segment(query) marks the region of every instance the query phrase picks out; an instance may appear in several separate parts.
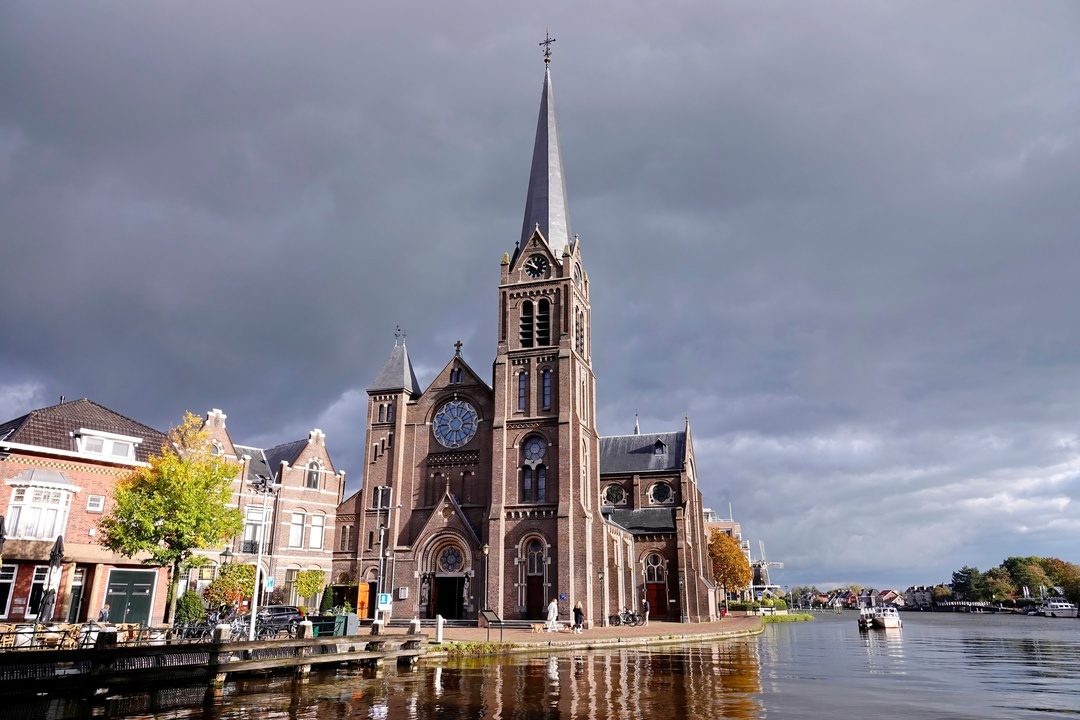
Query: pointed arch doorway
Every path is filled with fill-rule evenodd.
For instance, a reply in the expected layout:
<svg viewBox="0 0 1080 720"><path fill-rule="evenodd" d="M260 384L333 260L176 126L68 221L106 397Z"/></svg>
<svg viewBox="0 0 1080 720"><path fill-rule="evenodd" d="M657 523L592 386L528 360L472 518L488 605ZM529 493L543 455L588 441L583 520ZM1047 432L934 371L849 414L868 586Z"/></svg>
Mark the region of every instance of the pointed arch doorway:
<svg viewBox="0 0 1080 720"><path fill-rule="evenodd" d="M466 558L461 546L452 541L439 545L434 554L434 570L424 573L421 578L420 607L423 616L429 618L440 616L448 620L466 619L466 613L471 607L471 578L472 572L465 569Z"/></svg>

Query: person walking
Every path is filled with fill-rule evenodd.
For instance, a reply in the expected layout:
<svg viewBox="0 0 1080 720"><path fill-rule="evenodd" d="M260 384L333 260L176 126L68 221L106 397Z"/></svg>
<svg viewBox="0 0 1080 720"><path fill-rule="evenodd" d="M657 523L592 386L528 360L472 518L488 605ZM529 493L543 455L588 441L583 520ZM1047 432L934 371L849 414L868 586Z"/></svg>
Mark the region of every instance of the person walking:
<svg viewBox="0 0 1080 720"><path fill-rule="evenodd" d="M583 633L583 629L585 618L581 602L579 600L575 605L573 610L574 622L574 632L579 634Z"/></svg>
<svg viewBox="0 0 1080 720"><path fill-rule="evenodd" d="M552 598L547 608L547 615L546 630L549 632L558 632L558 624L557 620L558 614L558 603L556 598Z"/></svg>
<svg viewBox="0 0 1080 720"><path fill-rule="evenodd" d="M646 627L649 623L650 604L647 599L643 597L641 605L644 620L644 624Z"/></svg>
<svg viewBox="0 0 1080 720"><path fill-rule="evenodd" d="M107 603L102 606L96 621L100 623L105 623L109 622L110 605Z"/></svg>

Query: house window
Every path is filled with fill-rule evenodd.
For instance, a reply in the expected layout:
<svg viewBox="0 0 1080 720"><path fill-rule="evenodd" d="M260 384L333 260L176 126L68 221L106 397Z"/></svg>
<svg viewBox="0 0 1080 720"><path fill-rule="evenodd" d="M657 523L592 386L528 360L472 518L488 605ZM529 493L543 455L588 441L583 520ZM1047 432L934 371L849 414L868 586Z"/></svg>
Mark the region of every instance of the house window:
<svg viewBox="0 0 1080 720"><path fill-rule="evenodd" d="M98 455L114 459L134 461L135 457L135 447L141 442L141 438L118 435L110 433L84 429L79 429L76 434L78 450L83 453Z"/></svg>
<svg viewBox="0 0 1080 720"><path fill-rule="evenodd" d="M527 389L528 377L526 372L522 372L518 374L518 412L525 412L527 405Z"/></svg>
<svg viewBox="0 0 1080 720"><path fill-rule="evenodd" d="M212 456L217 457L223 455L223 448L217 441L213 441L211 445L210 452Z"/></svg>
<svg viewBox="0 0 1080 720"><path fill-rule="evenodd" d="M306 482L306 487L309 489L319 489L320 482L321 466L317 461L313 461L307 465Z"/></svg>
<svg viewBox="0 0 1080 720"><path fill-rule="evenodd" d="M289 547L298 548L303 546L303 538L305 522L305 514L302 512L292 512L291 517L289 536Z"/></svg>
<svg viewBox="0 0 1080 720"><path fill-rule="evenodd" d="M89 495L87 501L86 511L93 513L101 513L104 511L105 501L105 496L101 495Z"/></svg>
<svg viewBox="0 0 1080 720"><path fill-rule="evenodd" d="M552 373L550 369L544 369L541 374L541 386L542 408L545 410L551 410L552 377Z"/></svg>
<svg viewBox="0 0 1080 720"><path fill-rule="evenodd" d="M666 453L666 446L662 441L658 439L654 444L653 451L655 455L662 455Z"/></svg>
<svg viewBox="0 0 1080 720"><path fill-rule="evenodd" d="M47 579L48 579L48 566L35 566L33 574L27 608L25 614L25 618L36 618L40 610ZM43 620L49 620L52 618L43 618Z"/></svg>
<svg viewBox="0 0 1080 720"><path fill-rule="evenodd" d="M536 344L539 346L545 346L550 344L550 305L549 301L545 299L541 299L538 304L538 309L536 319Z"/></svg>
<svg viewBox="0 0 1080 720"><path fill-rule="evenodd" d="M325 520L325 516L317 514L311 516L310 535L310 540L309 547L313 549L322 549L324 546Z"/></svg>
<svg viewBox="0 0 1080 720"><path fill-rule="evenodd" d="M16 569L16 565L3 565L0 569L0 617L7 617L10 609L9 605L13 594L15 581Z"/></svg>
<svg viewBox="0 0 1080 720"><path fill-rule="evenodd" d="M6 519L9 537L31 539L52 540L64 533L67 520L72 492L66 489L30 486L13 488Z"/></svg>
<svg viewBox="0 0 1080 720"><path fill-rule="evenodd" d="M519 329L519 335L521 347L525 348L529 348L533 347L534 333L534 307L532 301L525 301L522 305Z"/></svg>
<svg viewBox="0 0 1080 720"><path fill-rule="evenodd" d="M289 603L294 603L295 597L295 587L298 571L297 569L287 569L285 577L284 592L286 599Z"/></svg>
<svg viewBox="0 0 1080 720"><path fill-rule="evenodd" d="M250 506L246 508L244 531L241 552L252 554L257 554L259 551L259 545L263 540L265 533L265 524L262 506Z"/></svg>

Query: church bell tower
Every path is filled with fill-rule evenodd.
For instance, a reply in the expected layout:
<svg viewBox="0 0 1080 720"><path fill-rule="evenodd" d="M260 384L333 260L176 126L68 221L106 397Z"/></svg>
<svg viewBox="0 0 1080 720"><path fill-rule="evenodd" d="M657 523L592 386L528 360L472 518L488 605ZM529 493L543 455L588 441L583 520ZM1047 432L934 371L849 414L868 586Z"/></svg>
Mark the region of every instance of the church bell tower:
<svg viewBox="0 0 1080 720"><path fill-rule="evenodd" d="M492 425L492 497L487 530L491 554L487 596L505 618L542 619L546 603L558 598L562 615L580 600L589 617L599 618L600 601L596 573L603 547L599 506L599 443L595 425L595 379L591 363L589 286L577 237L571 234L562 158L557 134L550 69L552 37L544 41L545 73L521 235L511 251L503 255L498 296L498 345L494 368L494 415Z"/></svg>

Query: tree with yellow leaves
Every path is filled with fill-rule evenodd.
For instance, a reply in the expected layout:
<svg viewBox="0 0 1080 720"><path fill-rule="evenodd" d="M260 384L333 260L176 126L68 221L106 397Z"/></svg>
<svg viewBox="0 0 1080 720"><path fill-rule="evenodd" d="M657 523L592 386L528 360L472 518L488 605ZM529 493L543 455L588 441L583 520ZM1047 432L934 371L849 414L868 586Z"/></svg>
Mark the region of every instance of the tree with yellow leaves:
<svg viewBox="0 0 1080 720"><path fill-rule="evenodd" d="M753 578L753 572L749 562L738 541L733 537L717 529L713 529L710 535L708 546L708 551L712 568L714 581L724 588L724 601L726 609L728 593L741 590L749 585Z"/></svg>
<svg viewBox="0 0 1080 720"><path fill-rule="evenodd" d="M138 467L117 483L114 493L115 505L111 513L100 521L100 544L128 558L145 552L151 564L170 567L170 604L168 618L174 617L179 566L197 549L217 548L242 531L242 517L239 509L229 507L233 481L239 470L211 452L212 442L199 417L187 412L181 425L173 429L160 453L150 456L148 467Z"/></svg>

